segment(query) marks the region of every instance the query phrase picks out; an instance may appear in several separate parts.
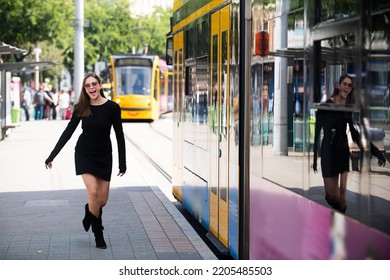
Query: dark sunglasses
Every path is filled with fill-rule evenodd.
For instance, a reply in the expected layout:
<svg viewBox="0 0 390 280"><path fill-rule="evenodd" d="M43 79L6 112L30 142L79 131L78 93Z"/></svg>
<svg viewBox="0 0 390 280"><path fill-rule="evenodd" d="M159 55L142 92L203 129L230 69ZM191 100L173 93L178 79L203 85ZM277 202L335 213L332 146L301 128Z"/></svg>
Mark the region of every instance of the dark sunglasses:
<svg viewBox="0 0 390 280"><path fill-rule="evenodd" d="M84 84L84 87L87 88L92 87L90 86L94 87L98 85L98 82L95 81L95 82Z"/></svg>
<svg viewBox="0 0 390 280"><path fill-rule="evenodd" d="M352 86L352 83L343 82L342 84L345 86L352 88L353 84Z"/></svg>

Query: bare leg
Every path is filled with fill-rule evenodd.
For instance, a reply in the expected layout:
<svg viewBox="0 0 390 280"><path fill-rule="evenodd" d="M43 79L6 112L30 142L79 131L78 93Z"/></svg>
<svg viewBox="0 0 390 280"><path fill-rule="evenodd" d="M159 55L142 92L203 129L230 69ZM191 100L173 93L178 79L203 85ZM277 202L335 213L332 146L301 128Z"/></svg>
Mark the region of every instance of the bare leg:
<svg viewBox="0 0 390 280"><path fill-rule="evenodd" d="M109 192L109 187L110 183L109 181L105 181L91 174L85 173L87 174L82 174L82 177L87 190L88 196L89 211L96 217L99 217L100 212L100 208L101 208L107 203Z"/></svg>
<svg viewBox="0 0 390 280"><path fill-rule="evenodd" d="M92 231L95 237L96 247L102 249L106 249L107 245L104 239L103 232L104 228L102 224L102 214L101 210L103 206L107 203L109 190L109 186L110 182L101 179L91 174L81 174L86 187L88 195L89 216L89 220L92 226ZM83 224L84 226L84 219Z"/></svg>

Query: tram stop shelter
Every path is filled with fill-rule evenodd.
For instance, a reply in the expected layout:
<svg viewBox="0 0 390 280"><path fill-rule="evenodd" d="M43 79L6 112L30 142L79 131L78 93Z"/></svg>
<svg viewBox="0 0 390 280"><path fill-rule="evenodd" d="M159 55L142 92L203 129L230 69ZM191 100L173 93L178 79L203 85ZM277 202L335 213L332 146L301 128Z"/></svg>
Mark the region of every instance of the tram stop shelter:
<svg viewBox="0 0 390 280"><path fill-rule="evenodd" d="M42 71L50 69L53 65L58 65L58 63L50 61L26 62L27 61L17 62L1 63L0 59L0 140L2 140L5 138L7 129L15 127L14 126L11 121L11 111L13 106L19 110L20 110L20 98L17 98L17 104L12 104L11 99L11 76L13 72L27 72ZM25 54L27 51L5 43L0 41L0 58L5 55L20 54Z"/></svg>

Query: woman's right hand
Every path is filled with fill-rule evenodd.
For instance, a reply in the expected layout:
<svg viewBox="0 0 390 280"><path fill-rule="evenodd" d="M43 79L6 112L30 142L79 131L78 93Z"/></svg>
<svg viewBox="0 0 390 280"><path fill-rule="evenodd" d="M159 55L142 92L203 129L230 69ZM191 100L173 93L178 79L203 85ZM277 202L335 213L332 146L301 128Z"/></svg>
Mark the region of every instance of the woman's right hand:
<svg viewBox="0 0 390 280"><path fill-rule="evenodd" d="M376 156L378 160L378 162L377 162L379 167L384 167L386 164L386 159L383 154L382 152L379 152Z"/></svg>

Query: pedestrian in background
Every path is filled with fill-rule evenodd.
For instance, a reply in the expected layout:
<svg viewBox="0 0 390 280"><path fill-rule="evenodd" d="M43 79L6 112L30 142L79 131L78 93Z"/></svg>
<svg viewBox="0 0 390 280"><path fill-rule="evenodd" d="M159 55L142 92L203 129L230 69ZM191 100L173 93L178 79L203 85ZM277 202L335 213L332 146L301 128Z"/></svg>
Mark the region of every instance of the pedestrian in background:
<svg viewBox="0 0 390 280"><path fill-rule="evenodd" d="M119 164L119 169L118 176L123 176L126 171L126 158L124 137L121 118L121 111L118 104L107 99L104 95L100 78L95 73L88 73L83 80L83 85L78 102L74 105L74 111L68 124L45 163L47 169L52 168L52 163L54 159L71 137L81 120L83 132L79 137L75 149L75 157L76 175L81 175L87 190L88 196L88 202L85 206L85 215L82 221L85 231L88 231L91 225L95 237L96 247L106 249L106 243L103 235L102 214L102 209L106 204L108 199L110 182L112 170L112 149L110 137L111 126L115 131L118 148Z"/></svg>
<svg viewBox="0 0 390 280"><path fill-rule="evenodd" d="M323 129L323 136L321 144L321 167L325 190L325 198L328 204L333 208L344 213L347 207L346 200L347 179L349 170L349 159L350 155L347 131L347 124L353 140L362 150L360 139L360 135L353 125L352 112L348 111L343 111L341 106L347 106L353 103L353 84L352 77L347 74L343 74L340 78L331 97L325 103L327 106L332 105L329 109L318 109L316 113L315 139L314 146L314 154L313 169L316 174L317 170L317 149L321 129ZM386 160L380 150L371 143L371 153L378 158L378 166L385 166Z"/></svg>
<svg viewBox="0 0 390 280"><path fill-rule="evenodd" d="M45 92L43 91L43 87L44 86L40 85L39 89L34 95L33 101L34 107L34 118L35 120L39 120L43 119L45 106Z"/></svg>
<svg viewBox="0 0 390 280"><path fill-rule="evenodd" d="M31 92L25 87L23 87L22 94L22 107L25 113L25 120L28 121L29 121L30 117L29 109L31 101Z"/></svg>
<svg viewBox="0 0 390 280"><path fill-rule="evenodd" d="M50 96L53 101L50 105L50 106L51 113L49 119L54 120L58 119L57 118L57 114L58 98L58 93L56 88L52 88L52 90L48 92Z"/></svg>
<svg viewBox="0 0 390 280"><path fill-rule="evenodd" d="M66 112L69 107L70 107L70 97L68 93L63 90L60 90L59 96L58 98L58 102L60 117L63 120L67 119L66 118Z"/></svg>
<svg viewBox="0 0 390 280"><path fill-rule="evenodd" d="M44 113L44 119L46 120L50 120L52 116L52 109L54 105L52 90L51 86L46 86L45 88L44 86L44 91L45 95L44 96L45 100Z"/></svg>

